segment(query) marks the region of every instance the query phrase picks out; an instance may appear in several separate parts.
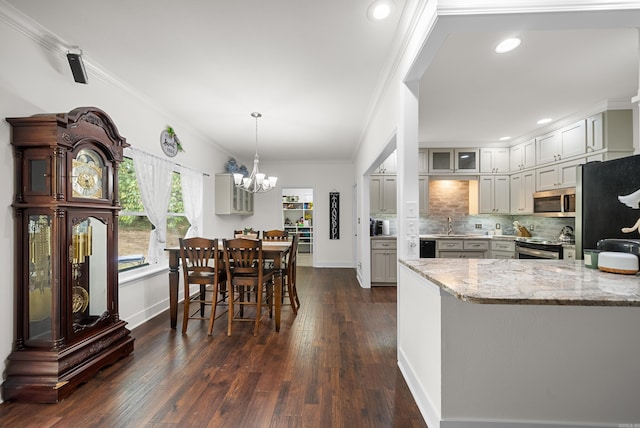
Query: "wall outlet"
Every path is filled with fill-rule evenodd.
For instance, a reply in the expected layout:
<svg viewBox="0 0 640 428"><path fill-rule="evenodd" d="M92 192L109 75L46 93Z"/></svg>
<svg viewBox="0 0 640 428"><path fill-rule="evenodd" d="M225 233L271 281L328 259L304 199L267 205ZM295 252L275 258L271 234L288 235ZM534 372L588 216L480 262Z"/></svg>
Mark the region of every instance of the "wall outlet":
<svg viewBox="0 0 640 428"><path fill-rule="evenodd" d="M534 231L535 228L533 224L530 224L529 229L530 231Z"/></svg>
<svg viewBox="0 0 640 428"><path fill-rule="evenodd" d="M475 225L475 229L482 229L482 224L480 223L476 223Z"/></svg>

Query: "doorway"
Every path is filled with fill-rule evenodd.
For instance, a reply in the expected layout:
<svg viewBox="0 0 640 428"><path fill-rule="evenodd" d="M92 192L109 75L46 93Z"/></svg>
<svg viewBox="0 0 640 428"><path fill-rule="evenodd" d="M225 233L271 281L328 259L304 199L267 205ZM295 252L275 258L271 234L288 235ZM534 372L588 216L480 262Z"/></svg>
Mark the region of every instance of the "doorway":
<svg viewBox="0 0 640 428"><path fill-rule="evenodd" d="M297 263L301 266L313 266L314 230L314 192L312 188L299 188L290 187L282 189L282 221L283 229L289 233L289 236L298 235L298 254Z"/></svg>

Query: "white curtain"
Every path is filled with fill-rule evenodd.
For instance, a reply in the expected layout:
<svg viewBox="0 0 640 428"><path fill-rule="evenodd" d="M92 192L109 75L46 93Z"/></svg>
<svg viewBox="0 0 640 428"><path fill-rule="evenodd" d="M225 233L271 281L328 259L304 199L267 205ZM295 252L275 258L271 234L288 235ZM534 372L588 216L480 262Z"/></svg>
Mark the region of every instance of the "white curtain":
<svg viewBox="0 0 640 428"><path fill-rule="evenodd" d="M203 176L202 172L198 172L180 165L179 170L181 178L182 195L185 214L190 224L189 228L185 235L186 238L202 236L203 222Z"/></svg>
<svg viewBox="0 0 640 428"><path fill-rule="evenodd" d="M149 263L157 263L165 258L164 253L166 246L166 223L168 208L171 192L171 179L174 168L174 164L158 157L132 148L132 156L134 163L136 175L141 194L142 202L149 219L155 228L151 231L148 252Z"/></svg>

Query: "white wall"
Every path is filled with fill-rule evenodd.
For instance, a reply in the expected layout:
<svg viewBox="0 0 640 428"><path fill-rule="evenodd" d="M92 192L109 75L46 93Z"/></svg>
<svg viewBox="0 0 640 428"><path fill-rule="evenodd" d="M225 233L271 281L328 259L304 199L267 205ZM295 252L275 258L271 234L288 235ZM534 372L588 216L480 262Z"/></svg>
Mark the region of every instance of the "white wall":
<svg viewBox="0 0 640 428"><path fill-rule="evenodd" d="M260 162L260 170L278 177L277 189L269 193L254 195L254 215L246 218L247 225L262 230L282 228L282 188L289 188L300 187L314 189L314 211L313 215L314 243L313 262L315 267L353 267L355 263L353 256L353 199L352 190L354 181L353 176L353 165L349 163L322 164L302 163L289 164L277 163ZM340 240L329 240L329 193L334 191L340 192Z"/></svg>

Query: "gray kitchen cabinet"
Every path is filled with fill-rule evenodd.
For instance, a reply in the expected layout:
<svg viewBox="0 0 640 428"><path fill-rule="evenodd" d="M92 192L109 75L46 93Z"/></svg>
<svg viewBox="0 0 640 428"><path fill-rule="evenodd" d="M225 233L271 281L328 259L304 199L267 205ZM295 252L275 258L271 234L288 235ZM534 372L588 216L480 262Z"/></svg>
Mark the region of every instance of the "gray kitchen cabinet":
<svg viewBox="0 0 640 428"><path fill-rule="evenodd" d="M215 214L220 215L253 215L253 194L235 186L233 175L224 173L215 175Z"/></svg>
<svg viewBox="0 0 640 428"><path fill-rule="evenodd" d="M586 152L590 153L605 149L610 153L622 153L619 155L611 155L607 157L613 159L620 157L626 156L633 151L633 118L631 110L608 110L587 118L586 123Z"/></svg>
<svg viewBox="0 0 640 428"><path fill-rule="evenodd" d="M533 212L533 194L536 190L535 175L534 169L510 175L510 213L515 215L532 214Z"/></svg>
<svg viewBox="0 0 640 428"><path fill-rule="evenodd" d="M501 213L510 213L510 204L509 200L510 196L510 184L509 176L505 175L496 175L494 176L480 176L479 185L479 212L482 213L494 214Z"/></svg>
<svg viewBox="0 0 640 428"><path fill-rule="evenodd" d="M419 149L418 156L418 172L421 173L428 173L429 169L429 156L428 149Z"/></svg>
<svg viewBox="0 0 640 428"><path fill-rule="evenodd" d="M569 158L585 154L587 137L586 130L586 120L583 119L575 123L544 135L536 138L536 146L537 164L540 165L563 160Z"/></svg>
<svg viewBox="0 0 640 428"><path fill-rule="evenodd" d="M510 171L513 172L535 167L536 158L535 143L535 139L517 145L510 148L509 163L510 161Z"/></svg>
<svg viewBox="0 0 640 428"><path fill-rule="evenodd" d="M455 172L464 173L464 172L475 173L479 172L480 167L479 156L479 149L454 149L455 161Z"/></svg>
<svg viewBox="0 0 640 428"><path fill-rule="evenodd" d="M425 174L419 174L418 179L419 204L419 214L429 214L429 176Z"/></svg>
<svg viewBox="0 0 640 428"><path fill-rule="evenodd" d="M475 173L479 172L479 149L429 149L429 173Z"/></svg>
<svg viewBox="0 0 640 428"><path fill-rule="evenodd" d="M504 174L509 172L510 166L509 158L510 154L510 149L505 147L506 148L480 148L480 173L495 173Z"/></svg>
<svg viewBox="0 0 640 428"><path fill-rule="evenodd" d="M564 248L563 249L563 255L562 259L565 260L575 260L576 256L576 252L575 247L568 248L566 247Z"/></svg>
<svg viewBox="0 0 640 428"><path fill-rule="evenodd" d="M371 241L371 283L397 283L397 243L396 239L383 238L381 239L373 238Z"/></svg>
<svg viewBox="0 0 640 428"><path fill-rule="evenodd" d="M552 190L558 188L575 187L577 182L577 165L584 163L585 158L575 160L547 166L536 169L536 187L537 191Z"/></svg>
<svg viewBox="0 0 640 428"><path fill-rule="evenodd" d="M491 258L496 259L515 259L515 241L509 240L491 240Z"/></svg>
<svg viewBox="0 0 640 428"><path fill-rule="evenodd" d="M478 259L486 257L486 254L489 250L489 241L485 239L481 240L469 240L465 239L457 240L448 239L444 240L436 240L437 258L473 258Z"/></svg>
<svg viewBox="0 0 640 428"><path fill-rule="evenodd" d="M373 214L378 213L387 213L389 214L396 213L397 209L396 207L397 193L396 184L397 186L397 179L395 175L372 175L370 178L370 212Z"/></svg>
<svg viewBox="0 0 640 428"><path fill-rule="evenodd" d="M389 156L373 173L380 174L396 174L397 170L397 152L394 150Z"/></svg>
<svg viewBox="0 0 640 428"><path fill-rule="evenodd" d="M428 149L428 168L431 173L450 173L454 171L454 149Z"/></svg>

